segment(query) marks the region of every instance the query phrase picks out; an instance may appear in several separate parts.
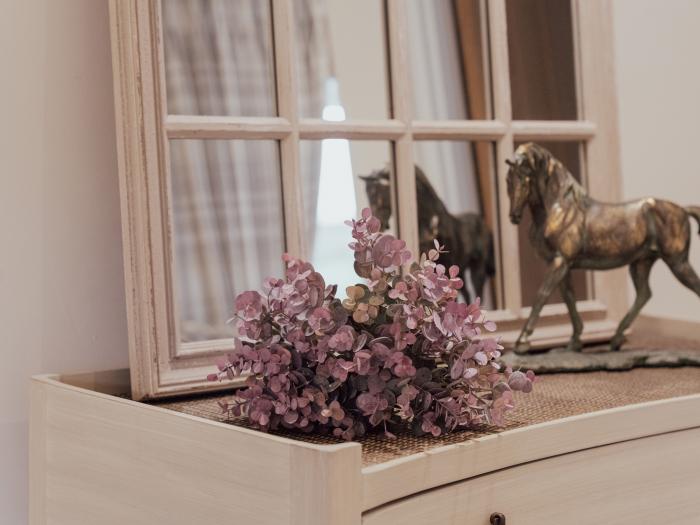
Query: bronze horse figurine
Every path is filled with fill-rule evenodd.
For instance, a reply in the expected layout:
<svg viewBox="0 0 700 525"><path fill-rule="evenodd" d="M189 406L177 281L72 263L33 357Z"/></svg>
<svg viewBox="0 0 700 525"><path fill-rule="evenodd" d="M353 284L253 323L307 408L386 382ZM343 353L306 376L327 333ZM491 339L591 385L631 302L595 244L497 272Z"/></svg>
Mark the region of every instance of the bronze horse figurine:
<svg viewBox="0 0 700 525"><path fill-rule="evenodd" d="M448 250L441 258L441 263L447 266L456 265L464 272L467 267L470 271L470 278L475 294L481 298L486 280L495 276L495 266L493 240L492 234L480 215L468 212L452 216L447 209L420 167L416 166L415 172L418 203L419 246L421 253L426 253L433 247L433 240L438 239ZM359 177L365 181L367 195L373 214L380 219L383 231L388 229L391 212L390 173L388 167L365 176ZM471 300L466 285L459 290L465 301L470 304Z"/></svg>
<svg viewBox="0 0 700 525"><path fill-rule="evenodd" d="M567 348L578 351L582 348L580 336L583 325L577 310L569 273L571 269L606 270L628 265L636 292L636 300L619 324L610 344L611 350L619 350L625 338L624 333L650 298L649 274L654 263L661 258L680 282L700 296L700 279L688 261L690 238L690 216L700 224L700 207L682 207L671 202L652 198L647 198L624 203L603 203L591 198L560 161L544 148L534 143L526 143L517 149L512 160L508 160L507 184L510 201L510 221L516 225L520 222L524 208L528 206L532 216L530 239L537 251L549 264L547 274L537 294L528 319L516 343L515 351L520 353L529 351L529 340L544 304L557 286L565 302L573 325L573 334Z"/></svg>

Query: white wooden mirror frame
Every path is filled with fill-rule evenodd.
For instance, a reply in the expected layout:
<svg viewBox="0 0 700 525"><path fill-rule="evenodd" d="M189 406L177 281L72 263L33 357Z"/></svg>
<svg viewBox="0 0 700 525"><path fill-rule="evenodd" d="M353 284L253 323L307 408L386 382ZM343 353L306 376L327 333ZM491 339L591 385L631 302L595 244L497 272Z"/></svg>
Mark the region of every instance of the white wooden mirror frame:
<svg viewBox="0 0 700 525"><path fill-rule="evenodd" d="M579 113L578 121L512 121L505 0L483 0L487 4L494 120L414 121L413 116L407 37L406 0L387 0L387 19L393 116L387 120L331 122L299 118L295 76L292 0L272 0L276 77L279 117L265 118L167 115L159 0L110 0L114 77L129 336L132 395L136 400L220 388L205 381L215 355L231 345L227 340L179 344L172 286L172 261L168 180L168 139L272 139L280 142L286 246L288 252L303 257L308 252L301 234L302 214L299 167L299 139L338 138L393 141L399 232L415 253L418 244L413 149L414 140L494 141L499 181L505 176L505 159L512 155L514 141L582 141L586 182L592 196L610 201L619 200L621 193L619 167L610 0L572 0ZM498 184L494 199L498 212L499 236L495 290L504 308L491 314L506 342L513 342L530 309L522 307L517 228L509 223L506 184ZM611 337L617 320L627 308L626 274L620 270L595 273L588 285L594 299L578 303L585 325L584 342ZM571 330L564 305L547 305L532 340L536 347L567 340Z"/></svg>

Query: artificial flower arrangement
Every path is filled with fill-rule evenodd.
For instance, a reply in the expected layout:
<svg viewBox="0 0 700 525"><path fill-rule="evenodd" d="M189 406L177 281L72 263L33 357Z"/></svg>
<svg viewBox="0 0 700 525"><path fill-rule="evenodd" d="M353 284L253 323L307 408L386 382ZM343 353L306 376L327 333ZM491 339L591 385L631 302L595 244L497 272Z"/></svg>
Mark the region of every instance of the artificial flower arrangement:
<svg viewBox="0 0 700 525"><path fill-rule="evenodd" d="M350 440L364 435L369 429L378 428L391 438L396 430L409 425L416 434L438 435L457 429L466 429L483 424L504 425L504 414L514 406L513 390L530 392L535 375L502 367L498 361L502 348L496 339L481 336L486 331L495 331L495 323L487 321L478 301L467 305L456 301L457 291L463 284L456 266L447 269L437 261L445 248L438 243L406 272L400 270L412 259L404 242L380 230L380 221L365 208L360 219L346 222L352 229L355 272L367 282L348 287L346 300L336 298L337 285L328 285L310 263L284 255L286 270L285 279L266 278L263 293L247 290L236 297L234 322L239 336L232 352L218 363L219 371L207 377L213 381L249 374L244 388L237 391L230 402L220 402L223 410L233 416L245 416L253 426L265 431L282 428L327 433Z"/></svg>

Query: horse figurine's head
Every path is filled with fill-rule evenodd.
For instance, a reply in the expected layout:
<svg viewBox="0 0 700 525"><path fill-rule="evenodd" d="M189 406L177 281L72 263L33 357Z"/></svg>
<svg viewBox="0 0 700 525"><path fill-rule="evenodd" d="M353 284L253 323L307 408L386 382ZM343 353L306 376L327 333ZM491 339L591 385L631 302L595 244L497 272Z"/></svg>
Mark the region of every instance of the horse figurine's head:
<svg viewBox="0 0 700 525"><path fill-rule="evenodd" d="M524 207L536 196L538 175L546 171L549 161L552 157L551 153L544 148L534 143L527 143L518 147L514 154L513 160L507 159L506 162L509 167L507 178L507 188L510 201L510 219L513 224L518 224L522 218Z"/></svg>
<svg viewBox="0 0 700 525"><path fill-rule="evenodd" d="M372 214L380 220L382 231L389 229L389 222L391 214L390 172L388 167L383 169L374 171L368 175L360 175L359 177L365 181L366 190Z"/></svg>

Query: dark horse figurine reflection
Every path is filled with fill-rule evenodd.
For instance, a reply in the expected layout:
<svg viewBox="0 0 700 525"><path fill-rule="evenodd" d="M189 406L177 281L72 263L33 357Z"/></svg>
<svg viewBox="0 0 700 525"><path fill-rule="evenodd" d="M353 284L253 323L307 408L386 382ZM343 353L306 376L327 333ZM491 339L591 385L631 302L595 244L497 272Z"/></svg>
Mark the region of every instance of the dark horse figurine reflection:
<svg viewBox="0 0 700 525"><path fill-rule="evenodd" d="M636 291L636 298L631 308L620 323L610 344L611 350L618 350L624 340L624 333L650 298L649 274L654 263L660 258L665 262L679 281L700 296L700 279L688 262L690 235L689 217L693 217L700 225L700 207L681 207L671 202L650 198L617 204L602 203L591 198L565 167L544 148L534 143L520 145L512 160L506 161L510 167L507 177L511 222L519 224L525 205L529 206L533 219L530 234L531 241L538 252L550 265L544 281L538 292L529 317L516 343L516 352L526 352L529 348L529 340L544 303L557 286L567 306L573 326L573 335L568 346L571 350L580 350L582 346L580 338L583 325L578 313L569 275L571 269L605 270L628 265Z"/></svg>
<svg viewBox="0 0 700 525"><path fill-rule="evenodd" d="M484 285L487 278L492 278L495 273L493 242L492 235L480 214L466 213L451 215L421 169L417 165L415 169L419 233L419 246L421 253L426 253L433 247L433 240L437 239L446 246L447 252L441 256L441 263L447 266L456 265L463 271L468 268L472 285L476 295L482 297ZM366 176L360 176L365 182L369 202L373 214L380 219L383 231L388 229L391 213L390 170L386 168L374 172ZM467 303L471 302L466 285L459 290Z"/></svg>

